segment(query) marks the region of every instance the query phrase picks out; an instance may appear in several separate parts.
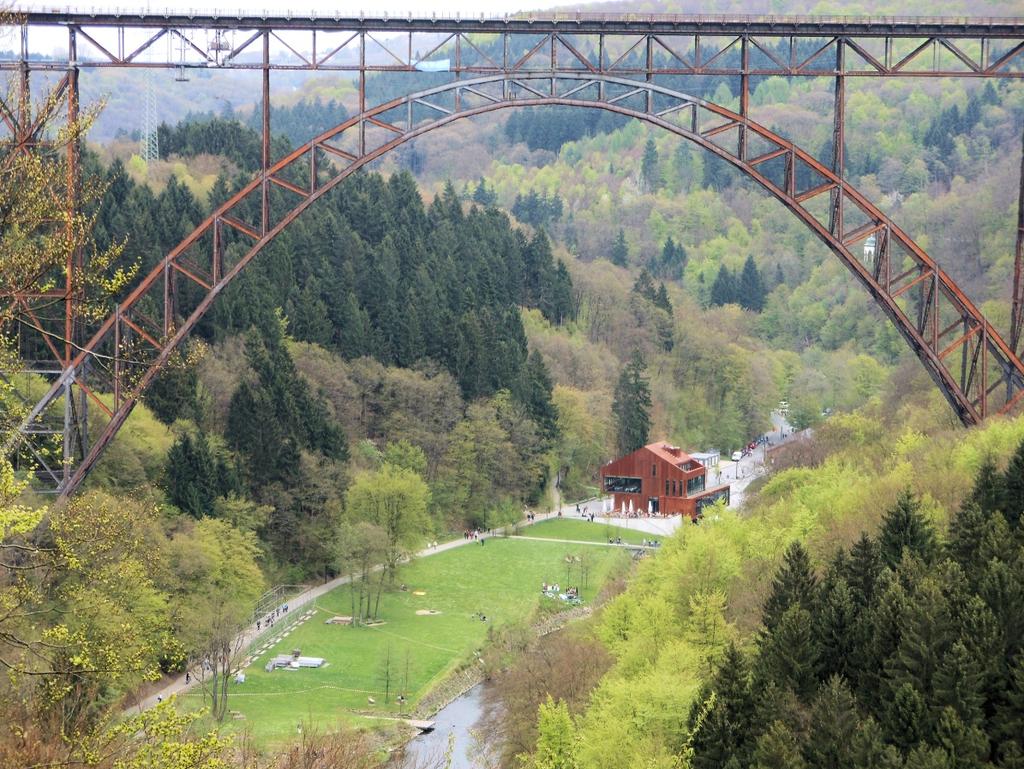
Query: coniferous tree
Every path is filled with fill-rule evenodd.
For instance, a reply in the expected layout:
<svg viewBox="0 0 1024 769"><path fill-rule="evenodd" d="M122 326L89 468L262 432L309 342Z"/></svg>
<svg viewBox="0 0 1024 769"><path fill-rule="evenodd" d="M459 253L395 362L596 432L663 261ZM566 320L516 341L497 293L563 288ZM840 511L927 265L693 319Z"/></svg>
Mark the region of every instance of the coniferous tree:
<svg viewBox="0 0 1024 769"><path fill-rule="evenodd" d="M722 659L706 692L695 701L690 716L690 728L695 730L691 742L695 752L692 769L718 769L734 759L740 766L748 765L753 747L755 705L751 685L749 665L742 652L730 643L726 648ZM698 728L696 719L708 697L714 693L714 704L704 713Z"/></svg>
<svg viewBox="0 0 1024 769"><path fill-rule="evenodd" d="M969 500L975 503L986 518L996 511L1002 511L1006 493L1005 479L998 471L994 459L988 455L982 462L977 474Z"/></svg>
<svg viewBox="0 0 1024 769"><path fill-rule="evenodd" d="M333 330L327 308L310 280L305 286L300 296L291 321L291 330L296 339L309 342L323 346L327 346L331 341Z"/></svg>
<svg viewBox="0 0 1024 769"><path fill-rule="evenodd" d="M920 511L920 502L909 489L904 489L898 496L895 505L884 514L878 540L882 561L891 568L895 568L902 558L904 549L927 564L932 562L937 552L937 543L934 529Z"/></svg>
<svg viewBox="0 0 1024 769"><path fill-rule="evenodd" d="M486 180L481 176L473 195L473 200L483 206L487 207L495 205L497 199L496 192L486 187Z"/></svg>
<svg viewBox="0 0 1024 769"><path fill-rule="evenodd" d="M655 305L662 309L671 316L673 312L673 307L668 295L665 284L662 282L653 301Z"/></svg>
<svg viewBox="0 0 1024 769"><path fill-rule="evenodd" d="M217 468L206 438L200 433L194 438L186 431L175 441L168 453L166 468L168 498L170 502L184 512L196 518L201 518L212 514L215 499L218 492Z"/></svg>
<svg viewBox="0 0 1024 769"><path fill-rule="evenodd" d="M946 752L939 748L933 748L922 744L910 751L905 764L905 769L954 769L953 764Z"/></svg>
<svg viewBox="0 0 1024 769"><path fill-rule="evenodd" d="M994 712L990 718L989 729L994 741L998 746L998 753L1012 758L1024 765L1024 655L1018 654L999 683L1005 686L993 708ZM1005 761L1000 765L1009 767L1010 763ZM996 698L989 697L990 702Z"/></svg>
<svg viewBox="0 0 1024 769"><path fill-rule="evenodd" d="M905 753L927 737L929 717L923 695L909 682L902 682L895 690L885 704L887 718L882 721L887 731L887 740Z"/></svg>
<svg viewBox="0 0 1024 769"><path fill-rule="evenodd" d="M1021 518L1024 513L1024 441L1018 447L1011 458L1004 476L1003 485L1003 497L1001 509L1012 529L1017 529L1020 525Z"/></svg>
<svg viewBox="0 0 1024 769"><path fill-rule="evenodd" d="M953 707L944 707L934 718L935 722L933 742L942 749L952 769L984 769L991 766L987 761L989 754L989 745L984 731L977 725L965 723Z"/></svg>
<svg viewBox="0 0 1024 769"><path fill-rule="evenodd" d="M180 356L172 356L171 361L161 369L148 388L144 396L144 402L161 422L169 425L179 419L194 416L196 405L196 391L198 379L195 367L182 360Z"/></svg>
<svg viewBox="0 0 1024 769"><path fill-rule="evenodd" d="M1018 556L1014 565L994 559L983 565L982 576L978 583L978 593L991 610L996 620L999 632L1003 639L1006 660L1014 658L1018 654L1024 652L1024 574L1018 549Z"/></svg>
<svg viewBox="0 0 1024 769"><path fill-rule="evenodd" d="M867 717L861 724L851 743L851 766L855 769L903 769L903 760L896 748L885 743L884 734L880 726L872 717Z"/></svg>
<svg viewBox="0 0 1024 769"><path fill-rule="evenodd" d="M334 315L334 331L335 345L342 356L348 359L358 358L371 353L372 326L368 314L360 305L354 291L348 290L343 296L337 305Z"/></svg>
<svg viewBox="0 0 1024 769"><path fill-rule="evenodd" d="M576 320L576 314L574 308L574 298L571 278L563 261L558 260L550 288L552 317L548 319L559 325Z"/></svg>
<svg viewBox="0 0 1024 769"><path fill-rule="evenodd" d="M865 610L873 605L878 579L883 567L877 544L863 531L860 537L851 548L849 557L846 563L845 577L851 593L851 597L861 610Z"/></svg>
<svg viewBox="0 0 1024 769"><path fill-rule="evenodd" d="M284 343L280 319L274 319L262 327L261 332L254 330L247 337L246 356L256 375L256 382L243 381L233 396L229 407L227 437L231 445L248 458L246 466L250 480L257 486L277 480L293 478L298 469L300 447L316 451L331 459L343 460L347 458L347 439L339 426L330 420L322 402L313 396L306 381L298 373Z"/></svg>
<svg viewBox="0 0 1024 769"><path fill-rule="evenodd" d="M969 575L980 575L980 565L979 561L982 544L990 514L984 513L975 499L968 499L951 520L945 550L949 557L955 562Z"/></svg>
<svg viewBox="0 0 1024 769"><path fill-rule="evenodd" d="M946 707L952 708L963 723L969 726L980 726L984 717L983 708L985 699L983 689L983 676L974 657L962 641L955 641L943 656L934 673L932 707L936 712Z"/></svg>
<svg viewBox="0 0 1024 769"><path fill-rule="evenodd" d="M295 478L299 464L299 449L279 419L275 417L275 405L264 389L243 381L233 395L229 406L226 435L230 445L245 457L245 475L253 485L258 486Z"/></svg>
<svg viewBox="0 0 1024 769"><path fill-rule="evenodd" d="M822 677L837 675L849 680L855 680L859 674L860 654L863 641L861 634L863 627L849 588L844 578L840 577L826 582L819 610L815 615L815 628L822 659Z"/></svg>
<svg viewBox="0 0 1024 769"><path fill-rule="evenodd" d="M663 246L658 263L657 271L660 277L676 280L682 278L687 260L687 254L682 244L677 244L670 235Z"/></svg>
<svg viewBox="0 0 1024 769"><path fill-rule="evenodd" d="M770 633L775 629L784 613L791 607L797 605L812 613L816 611L818 603L818 584L810 563L810 556L800 542L794 541L786 550L782 563L773 580L772 589L762 612L762 621L766 631Z"/></svg>
<svg viewBox="0 0 1024 769"><path fill-rule="evenodd" d="M678 257L677 254L676 245L672 237L670 235L664 243L660 260L662 265L666 267L675 263Z"/></svg>
<svg viewBox="0 0 1024 769"><path fill-rule="evenodd" d="M955 637L949 606L940 586L931 578L926 578L917 590L914 599L903 613L900 629L900 639L894 654L883 662L889 689L895 694L907 683L921 695L926 705L931 706L935 703L934 688L936 671L945 654L949 651ZM931 722L926 719L923 723L923 728Z"/></svg>
<svg viewBox="0 0 1024 769"><path fill-rule="evenodd" d="M752 769L802 769L807 765L802 755L800 746L792 730L781 719L772 723L767 731L758 738L753 757Z"/></svg>
<svg viewBox="0 0 1024 769"><path fill-rule="evenodd" d="M817 689L820 666L820 648L812 628L812 615L797 602L784 612L771 632L762 635L757 663L759 678L775 683L781 690L790 690L802 703L808 703Z"/></svg>
<svg viewBox="0 0 1024 769"><path fill-rule="evenodd" d="M653 302L656 296L656 292L651 274L646 268L642 268L633 286L633 291L643 297Z"/></svg>
<svg viewBox="0 0 1024 769"><path fill-rule="evenodd" d="M558 437L558 412L552 401L553 386L548 369L539 351L533 350L530 354L523 372L520 400L525 407L530 417L536 424L540 435L549 446Z"/></svg>
<svg viewBox="0 0 1024 769"><path fill-rule="evenodd" d="M657 149L653 138L649 138L645 144L641 165L641 176L646 190L652 192L656 191L661 186L661 174Z"/></svg>
<svg viewBox="0 0 1024 769"><path fill-rule="evenodd" d="M874 713L882 724L886 723L890 692L882 663L895 655L901 640L903 617L908 610L910 600L902 583L892 571L884 571L877 590L876 604L868 616L870 637L866 645L866 659L872 663L866 663L860 679L861 699L869 712Z"/></svg>
<svg viewBox="0 0 1024 769"><path fill-rule="evenodd" d="M735 278L733 274L725 265L721 265L711 288L710 303L713 306L720 306L737 302L737 291Z"/></svg>
<svg viewBox="0 0 1024 769"><path fill-rule="evenodd" d="M766 290L759 271L752 256L748 255L739 278L736 294L738 302L743 308L756 312L762 312L764 305Z"/></svg>
<svg viewBox="0 0 1024 769"><path fill-rule="evenodd" d="M620 455L628 454L645 445L649 438L651 398L648 380L645 376L646 364L638 348L621 372L615 391L612 411L616 424L616 443Z"/></svg>
<svg viewBox="0 0 1024 769"><path fill-rule="evenodd" d="M814 769L831 769L848 764L852 745L860 725L855 698L841 676L831 676L820 689L812 703L809 736L805 752L808 766Z"/></svg>
<svg viewBox="0 0 1024 769"><path fill-rule="evenodd" d="M628 264L629 251L625 236L624 231L621 227L618 232L610 253L610 261L617 266L624 267Z"/></svg>

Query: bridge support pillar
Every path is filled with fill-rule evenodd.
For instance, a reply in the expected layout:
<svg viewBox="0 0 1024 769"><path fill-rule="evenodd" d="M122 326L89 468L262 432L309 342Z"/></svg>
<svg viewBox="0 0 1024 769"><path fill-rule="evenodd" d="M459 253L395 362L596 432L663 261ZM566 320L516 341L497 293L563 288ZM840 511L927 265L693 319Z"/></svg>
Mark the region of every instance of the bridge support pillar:
<svg viewBox="0 0 1024 769"><path fill-rule="evenodd" d="M832 146L831 169L840 181L838 186L831 192L829 226L830 232L841 239L843 232L843 184L845 129L845 85L844 62L844 42L839 38L836 42L836 72L834 88L834 112Z"/></svg>
<svg viewBox="0 0 1024 769"><path fill-rule="evenodd" d="M1024 131L1022 132L1021 168L1019 180L1018 213L1011 315L1010 347L1012 352L1017 356L1022 352L1020 347L1022 328L1024 324Z"/></svg>
<svg viewBox="0 0 1024 769"><path fill-rule="evenodd" d="M75 242L75 218L79 213L81 180L80 161L81 140L77 126L80 117L79 102L79 70L77 66L77 49L76 30L72 26L68 30L69 66L67 72L67 124L73 126L66 149L67 219L67 234L69 242ZM65 313L62 368L67 369L74 359L83 331L80 310L84 288L81 284L84 255L80 244L66 255L65 270L64 305ZM83 453L87 434L86 410L75 407L75 381L73 377L67 377L64 388L64 425L61 487L68 485L74 466L76 454L80 449Z"/></svg>

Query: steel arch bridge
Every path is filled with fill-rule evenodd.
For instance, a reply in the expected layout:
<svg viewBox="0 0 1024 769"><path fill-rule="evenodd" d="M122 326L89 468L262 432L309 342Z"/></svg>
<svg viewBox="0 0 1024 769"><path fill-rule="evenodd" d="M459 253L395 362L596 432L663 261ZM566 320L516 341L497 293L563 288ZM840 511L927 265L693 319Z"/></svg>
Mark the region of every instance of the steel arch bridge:
<svg viewBox="0 0 1024 769"><path fill-rule="evenodd" d="M586 55L551 31L514 63L508 57L510 31L504 32L504 65L472 70L456 59L456 77L448 82L367 108L365 39L359 45L360 112L273 163L269 153L269 115L270 31L263 31L248 41L262 40L263 104L263 164L258 175L218 208L155 267L87 340L80 344L66 337L64 355L50 342L61 369L52 371L49 391L36 400L17 438L31 449L33 436L58 431L44 427L58 405L63 404L64 459L53 468L35 451L42 473L64 497L76 490L148 386L223 289L294 219L356 170L410 140L461 119L506 108L557 105L602 109L642 120L689 140L732 164L787 207L842 261L894 324L965 425L976 424L992 413L1010 411L1024 399L1024 366L1016 352L1017 338L1006 343L964 293L907 234L842 177L844 82L850 74L843 56L855 43L835 35L832 39L836 99L833 161L828 165L749 117L752 36L737 35L741 89L738 112L656 83L652 50L656 35L646 32L646 71L617 73L608 65L601 33L597 58ZM97 440L86 447L82 422L90 404L108 418ZM1000 72L1016 56L1004 54L994 71L990 62L971 71L980 76L1018 76L1017 69ZM189 316L181 317L177 299L183 281L199 299ZM1012 333L1019 336L1021 240L1019 236ZM70 73L64 77L69 109L77 109L77 98ZM570 64L559 66L558 45L570 48ZM888 63L872 75L892 75L891 57L883 57ZM1014 27L1022 38L1013 51L1024 50L1024 25ZM539 53L546 68L526 65ZM410 43L406 69L416 69ZM74 326L69 288L69 337ZM700 37L695 32L696 60L700 62ZM33 136L15 131L29 146ZM462 32L448 34L458 44ZM30 297L16 297L29 308Z"/></svg>

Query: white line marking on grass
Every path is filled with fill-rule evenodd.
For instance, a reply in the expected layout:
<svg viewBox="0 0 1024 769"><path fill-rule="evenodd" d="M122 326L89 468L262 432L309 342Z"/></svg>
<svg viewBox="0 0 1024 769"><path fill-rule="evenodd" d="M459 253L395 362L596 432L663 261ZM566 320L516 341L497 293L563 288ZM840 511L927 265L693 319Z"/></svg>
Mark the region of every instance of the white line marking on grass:
<svg viewBox="0 0 1024 769"><path fill-rule="evenodd" d="M344 687L333 685L322 685L305 689L296 690L265 692L243 692L231 691L231 697L241 697L250 696L254 697L299 694L304 694L319 690L326 689L354 692L364 694L377 695L381 694L381 690L367 690Z"/></svg>
<svg viewBox="0 0 1024 769"><path fill-rule="evenodd" d="M412 643L439 650L448 652L454 654L459 654L460 652L456 650L428 643L427 642L409 638L389 631L385 631L379 628L373 627L369 627L368 629L397 638Z"/></svg>

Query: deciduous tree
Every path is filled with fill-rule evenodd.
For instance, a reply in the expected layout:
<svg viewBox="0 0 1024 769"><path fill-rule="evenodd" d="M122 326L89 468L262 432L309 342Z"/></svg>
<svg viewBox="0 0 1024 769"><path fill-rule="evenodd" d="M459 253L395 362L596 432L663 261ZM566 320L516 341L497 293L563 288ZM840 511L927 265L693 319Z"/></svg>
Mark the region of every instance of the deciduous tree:
<svg viewBox="0 0 1024 769"><path fill-rule="evenodd" d="M175 622L178 635L189 651L189 665L211 703L211 713L218 721L226 717L230 678L240 659L244 640L239 633L251 622L256 600L263 592L264 578L257 564L259 548L253 534L240 532L224 521L205 518L173 537L168 554L169 566L176 579L177 614Z"/></svg>
<svg viewBox="0 0 1024 769"><path fill-rule="evenodd" d="M392 581L399 561L425 541L430 531L430 521L427 512L430 501L430 489L418 474L406 468L384 463L379 470L363 473L357 476L346 493L346 508L354 519L374 524L384 532L386 537L385 572Z"/></svg>

